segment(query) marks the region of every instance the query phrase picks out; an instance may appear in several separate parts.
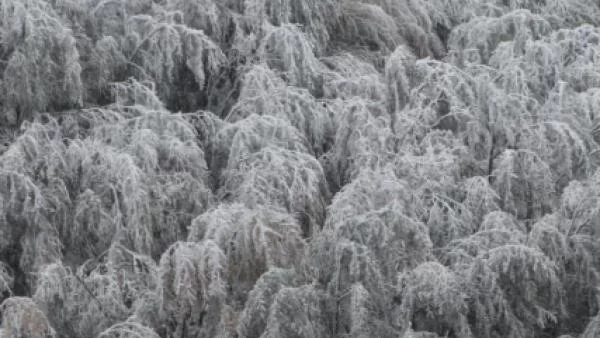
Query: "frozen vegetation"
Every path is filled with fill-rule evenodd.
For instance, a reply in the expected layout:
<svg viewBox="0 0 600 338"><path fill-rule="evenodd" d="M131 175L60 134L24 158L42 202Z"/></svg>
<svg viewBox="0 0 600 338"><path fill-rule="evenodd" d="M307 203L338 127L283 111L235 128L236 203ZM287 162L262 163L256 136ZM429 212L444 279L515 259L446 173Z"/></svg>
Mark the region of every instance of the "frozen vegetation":
<svg viewBox="0 0 600 338"><path fill-rule="evenodd" d="M594 0L0 0L0 338L600 338L600 2Z"/></svg>

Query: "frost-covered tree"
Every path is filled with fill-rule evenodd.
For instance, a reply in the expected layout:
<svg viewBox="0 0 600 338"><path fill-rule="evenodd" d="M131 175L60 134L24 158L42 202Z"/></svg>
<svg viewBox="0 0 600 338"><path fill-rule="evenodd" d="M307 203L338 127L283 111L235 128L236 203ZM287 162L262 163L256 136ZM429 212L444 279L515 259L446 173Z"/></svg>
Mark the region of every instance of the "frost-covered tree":
<svg viewBox="0 0 600 338"><path fill-rule="evenodd" d="M260 0L258 1L236 1L243 4L243 14L249 18L250 24L255 29L265 29L267 35L269 28L264 28L270 26L280 27L288 25L295 25L302 29L319 55L325 51L331 38L331 32L337 25L340 14L340 0L327 0L323 1L313 0L302 0L298 1L284 0Z"/></svg>
<svg viewBox="0 0 600 338"><path fill-rule="evenodd" d="M12 171L0 170L0 184L7 188L0 198L2 208L0 212L3 240L0 247L0 251L9 267L13 270L19 291L24 293L30 286L34 279L33 273L43 265L61 257L60 244L56 226L49 222L47 210L49 206L41 190L26 175Z"/></svg>
<svg viewBox="0 0 600 338"><path fill-rule="evenodd" d="M550 33L552 29L550 23L541 16L532 13L528 10L522 9L509 12L499 17L478 17L454 28L450 36L448 43L452 58L455 58L454 62L460 64L466 61L487 64L490 57L500 42L508 40L514 40L520 43L524 43L528 39L538 39Z"/></svg>
<svg viewBox="0 0 600 338"><path fill-rule="evenodd" d="M174 337L187 337L191 335L201 337L213 337L220 321L221 311L227 292L227 260L225 255L215 242L208 240L201 243L187 242L176 242L162 255L159 266L159 276L160 318L167 335Z"/></svg>
<svg viewBox="0 0 600 338"><path fill-rule="evenodd" d="M400 312L402 316L400 320L405 328L410 326L417 331L427 331L436 332L443 336L469 337L473 336L468 322L468 296L463 289L460 278L447 268L436 262L427 262L420 265L409 273L401 274L401 281L399 285L401 297Z"/></svg>
<svg viewBox="0 0 600 338"><path fill-rule="evenodd" d="M382 105L371 106L366 100L355 98L347 102L340 102L338 106L340 110L336 116L336 124L337 128L332 149L322 157L321 161L324 165L332 190L336 191L346 184L352 181L359 173L361 169L369 169L373 170L384 167L392 162L394 149L394 138L390 126L391 122Z"/></svg>
<svg viewBox="0 0 600 338"><path fill-rule="evenodd" d="M379 262L368 246L342 238L338 239L324 236L320 236L313 241L312 256L314 269L313 273L313 280L326 285L328 293L332 296L335 302L335 331L340 335L364 335L369 333L389 337L397 333L393 325L393 319L391 315L393 292L392 283L386 281L386 277L382 272Z"/></svg>
<svg viewBox="0 0 600 338"><path fill-rule="evenodd" d="M412 49L417 56L424 57L433 57L440 58L445 55L445 47L442 41L445 37L440 37L441 30L441 26L446 28L451 25L445 12L445 8L428 1L400 1L378 0L369 0L368 2L379 6L394 19L398 27L398 32Z"/></svg>
<svg viewBox="0 0 600 338"><path fill-rule="evenodd" d="M499 197L490 184L487 178L480 176L474 176L463 181L463 192L459 193L462 198L462 203L469 212L473 218L473 220L476 224L483 221L484 217L491 212L499 209L498 202L499 204Z"/></svg>
<svg viewBox="0 0 600 338"><path fill-rule="evenodd" d="M168 115L162 112L143 112L138 116L95 128L94 137L74 143L69 147L68 155L72 170L78 174L72 184L84 191L88 189L96 193L102 201L103 210L113 217L109 223L128 234L126 239L138 250L158 254L174 240L185 238L187 226L191 220L211 204L211 196L203 153L196 143L195 129L180 116ZM192 193L195 197L189 198Z"/></svg>
<svg viewBox="0 0 600 338"><path fill-rule="evenodd" d="M395 273L413 268L431 255L431 243L425 225L418 221L414 213L415 203L409 187L406 183L397 179L391 171L363 171L356 179L337 194L328 210L327 220L324 231L324 236L330 236L334 243L343 239L355 242L368 248L375 259L379 264L379 268L386 278L395 278Z"/></svg>
<svg viewBox="0 0 600 338"><path fill-rule="evenodd" d="M391 170L373 170L364 169L355 179L337 194L328 210L328 214L324 229L311 243L311 257L315 270L311 273L315 280L327 285L328 292L333 295L337 305L336 332L341 335L365 337L375 335L385 337L392 337L398 334L391 315L393 292L391 286L396 283L398 272L408 271L432 256L432 246L426 226L417 220L412 212L414 200L407 183L397 179Z"/></svg>
<svg viewBox="0 0 600 338"><path fill-rule="evenodd" d="M2 337L24 337L39 338L56 337L56 332L50 325L45 315L30 298L22 297L12 297L5 300L0 306L0 313L2 316L2 326L3 330L0 330Z"/></svg>
<svg viewBox="0 0 600 338"><path fill-rule="evenodd" d="M494 172L492 172L493 180L493 184L500 197L502 208L522 219L529 220L535 219L550 211L555 202L555 194L554 177L550 168L538 155L528 150L506 150L495 164Z"/></svg>
<svg viewBox="0 0 600 338"><path fill-rule="evenodd" d="M229 125L224 126L213 139L213 152L211 162L214 171L219 172L228 168L235 168L238 162L247 158L252 154L268 146L277 146L294 151L308 153L312 150L305 137L287 121L273 116L265 115L261 116L253 114L243 119Z"/></svg>
<svg viewBox="0 0 600 338"><path fill-rule="evenodd" d="M323 170L319 162L313 157L307 154L274 146L269 146L240 160L235 166L230 168L224 172L223 184L220 189L220 196L243 204L250 208L255 208L262 205L292 213L302 226L303 236L311 237L322 226L325 216L326 203L330 197Z"/></svg>
<svg viewBox="0 0 600 338"><path fill-rule="evenodd" d="M98 335L98 338L111 338L115 337L132 338L156 338L161 337L155 332L149 328L134 322L123 322L112 326Z"/></svg>
<svg viewBox="0 0 600 338"><path fill-rule="evenodd" d="M143 15L130 16L126 25L127 37L127 44L123 49L128 61L139 65L140 76L155 82L160 96L164 99L170 108L187 110L207 105L208 101L207 89L211 84L211 78L217 76L225 57L221 49L201 30L191 28L181 23L183 12L164 12L155 16Z"/></svg>
<svg viewBox="0 0 600 338"><path fill-rule="evenodd" d="M179 11L183 14L183 23L188 26L195 29L202 30L206 35L212 37L217 43L226 43L228 26L236 24L231 14L216 2L209 0L198 1L180 0L164 0L166 10Z"/></svg>
<svg viewBox="0 0 600 338"><path fill-rule="evenodd" d="M91 334L96 335L114 325L131 317L140 323L153 325L157 323L149 323L149 318L144 317L142 312L149 309L140 309L141 306L147 306L157 286L157 270L156 265L151 258L136 253L119 246L113 246L109 251L97 258L90 259L75 270L68 267L59 262L48 265L40 270L33 298L38 305L48 314L48 318L59 333L66 336Z"/></svg>
<svg viewBox="0 0 600 338"><path fill-rule="evenodd" d="M333 120L328 110L305 89L289 85L272 69L263 63L252 66L243 76L238 101L232 108L225 120L232 122L237 122L253 114L274 116L288 121L305 136L316 155L320 155L331 146L334 130Z"/></svg>
<svg viewBox="0 0 600 338"><path fill-rule="evenodd" d="M502 245L480 255L474 262L468 273L468 280L472 285L470 290L473 294L471 302L471 310L475 320L474 334L489 337L496 334L513 337L527 337L557 321L563 310L563 300L564 292L558 276L556 264L552 261L539 250L522 245Z"/></svg>
<svg viewBox="0 0 600 338"><path fill-rule="evenodd" d="M295 337L304 338L312 337L323 338L332 337L333 329L333 303L331 297L310 285L306 285L297 288L283 287L276 295L270 307L265 330L260 338L289 337Z"/></svg>
<svg viewBox="0 0 600 338"><path fill-rule="evenodd" d="M57 111L80 106L82 102L82 94L81 67L79 61L79 52L71 30L67 24L62 21L50 3L43 0L27 1L15 1L4 1L1 7L0 32L2 37L1 60L2 81L1 81L3 113L0 117L1 124L18 125L23 121L32 117L34 113L42 113L48 111Z"/></svg>
<svg viewBox="0 0 600 338"><path fill-rule="evenodd" d="M405 42L393 17L388 14L380 7L373 4L357 1L342 1L339 38L350 46L355 45L363 46L372 51L393 51L400 43ZM377 61L376 59L371 61Z"/></svg>
<svg viewBox="0 0 600 338"><path fill-rule="evenodd" d="M512 10L524 8L540 14L556 27L575 26L583 24L598 24L595 13L599 10L598 6L591 1L581 0L577 0L566 3L552 0L552 1L539 2L533 1L512 0L502 2L503 5Z"/></svg>
<svg viewBox="0 0 600 338"><path fill-rule="evenodd" d="M448 130L454 132L465 131L467 122L477 116L476 96L474 80L465 72L459 68L443 62L426 59L411 63L410 59L396 59L401 57L397 50L389 60L388 71L388 85L396 99L395 107L391 107L395 117L394 124L395 132L403 141L409 143L413 138L420 139L431 129ZM404 74L398 70L401 60L404 64Z"/></svg>
<svg viewBox="0 0 600 338"><path fill-rule="evenodd" d="M257 53L261 61L266 62L270 68L279 71L287 82L291 85L308 89L315 96L319 97L323 96L323 79L327 69L315 56L314 48L311 42L304 33L295 26L289 24L269 29L258 47Z"/></svg>
<svg viewBox="0 0 600 338"><path fill-rule="evenodd" d="M596 239L597 235L597 224L595 214L597 210L596 206L597 200L594 190L597 175L593 175L588 182L572 181L565 190L562 197L560 215L550 224L559 228L569 246L569 250L566 259L565 271L568 277L565 287L568 293L568 312L572 319L573 326L581 330L587 319L597 312L598 305L595 299L598 291L595 285L600 277L599 271L600 263L597 259L598 247Z"/></svg>
<svg viewBox="0 0 600 338"><path fill-rule="evenodd" d="M247 337L259 337L265 331L270 310L271 305L280 290L285 287L290 287L292 288L301 286L303 278L293 270L276 268L272 268L263 274L256 282L253 288L249 293L244 309L240 315L236 330L240 336Z"/></svg>
<svg viewBox="0 0 600 338"><path fill-rule="evenodd" d="M348 53L342 53L342 54L330 56L322 59L322 61L333 73L325 79L324 90L325 98L330 100L338 98L345 100L355 97L360 97L372 101L385 103L388 99L386 93L386 89L383 78L372 63L362 56L358 56Z"/></svg>
<svg viewBox="0 0 600 338"><path fill-rule="evenodd" d="M13 274L9 267L4 263L0 263L0 294L2 295L2 299L8 298L11 295L13 286L14 278Z"/></svg>
<svg viewBox="0 0 600 338"><path fill-rule="evenodd" d="M385 69L385 79L387 87L388 109L392 115L393 114L402 111L408 103L413 78L416 72L416 61L414 55L404 46L400 46L394 50L394 51L388 58Z"/></svg>
<svg viewBox="0 0 600 338"><path fill-rule="evenodd" d="M301 272L304 264L304 249L305 245L300 224L291 216L261 206L251 209L239 204L223 205L196 218L192 223L188 240L199 242L206 240L214 241L225 254L228 264L228 282L233 294L243 302L247 293L255 284L262 274L273 268L296 268Z"/></svg>

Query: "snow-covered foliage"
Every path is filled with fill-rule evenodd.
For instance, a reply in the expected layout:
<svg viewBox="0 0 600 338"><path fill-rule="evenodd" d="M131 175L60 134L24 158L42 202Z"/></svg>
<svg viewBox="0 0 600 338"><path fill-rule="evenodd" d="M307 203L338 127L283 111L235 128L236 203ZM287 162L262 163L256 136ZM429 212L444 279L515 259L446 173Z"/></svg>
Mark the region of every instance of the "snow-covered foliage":
<svg viewBox="0 0 600 338"><path fill-rule="evenodd" d="M592 338L600 333L600 3L588 0L2 0L0 10L0 337L254 338L297 337Z"/></svg>
<svg viewBox="0 0 600 338"><path fill-rule="evenodd" d="M199 242L205 240L212 240L220 247L227 257L229 271L228 275L230 287L238 289L238 293L243 297L255 284L261 275L272 268L302 268L305 242L302 238L302 230L300 224L288 214L274 211L262 206L251 209L239 204L223 205L196 218L192 223L188 240Z"/></svg>
<svg viewBox="0 0 600 338"><path fill-rule="evenodd" d="M178 242L172 245L163 255L160 260L159 272L160 282L159 286L160 308L160 316L166 326L167 334L174 336L214 337L221 309L226 295L227 262L225 254L214 241L208 240L201 243L185 242Z"/></svg>
<svg viewBox="0 0 600 338"><path fill-rule="evenodd" d="M23 297L13 297L5 300L0 306L0 313L2 316L2 322L3 330L0 330L2 337L11 337L52 338L57 337L56 331L50 325L45 315L36 305L31 298Z"/></svg>
<svg viewBox="0 0 600 338"><path fill-rule="evenodd" d="M56 111L80 106L82 102L82 91L81 68L76 40L68 23L61 20L51 4L43 0L22 1L10 0L2 3L0 25L0 33L2 37L1 70L2 71L1 94L3 117L0 122L17 125L37 112Z"/></svg>

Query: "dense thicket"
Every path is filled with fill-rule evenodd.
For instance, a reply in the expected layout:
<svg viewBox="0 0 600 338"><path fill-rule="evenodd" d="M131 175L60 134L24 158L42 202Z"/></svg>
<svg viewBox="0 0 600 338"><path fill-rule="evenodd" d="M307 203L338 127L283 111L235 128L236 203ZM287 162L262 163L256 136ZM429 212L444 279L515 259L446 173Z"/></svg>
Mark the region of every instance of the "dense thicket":
<svg viewBox="0 0 600 338"><path fill-rule="evenodd" d="M0 337L302 338L397 337L502 338L599 337L600 322L600 3L590 0L0 0Z"/></svg>

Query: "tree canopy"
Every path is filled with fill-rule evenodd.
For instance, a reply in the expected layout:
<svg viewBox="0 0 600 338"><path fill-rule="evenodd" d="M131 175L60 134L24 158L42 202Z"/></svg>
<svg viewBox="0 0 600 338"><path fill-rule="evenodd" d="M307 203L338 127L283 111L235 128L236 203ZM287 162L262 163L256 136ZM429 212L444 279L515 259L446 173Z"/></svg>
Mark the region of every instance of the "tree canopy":
<svg viewBox="0 0 600 338"><path fill-rule="evenodd" d="M243 338L302 337L592 338L600 335L600 15L600 2L587 0L1 0L0 5L0 337L190 338L194 337Z"/></svg>

